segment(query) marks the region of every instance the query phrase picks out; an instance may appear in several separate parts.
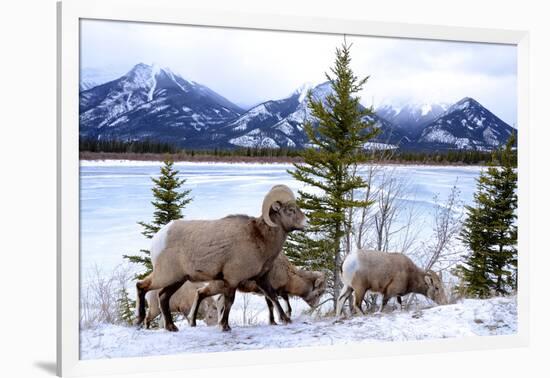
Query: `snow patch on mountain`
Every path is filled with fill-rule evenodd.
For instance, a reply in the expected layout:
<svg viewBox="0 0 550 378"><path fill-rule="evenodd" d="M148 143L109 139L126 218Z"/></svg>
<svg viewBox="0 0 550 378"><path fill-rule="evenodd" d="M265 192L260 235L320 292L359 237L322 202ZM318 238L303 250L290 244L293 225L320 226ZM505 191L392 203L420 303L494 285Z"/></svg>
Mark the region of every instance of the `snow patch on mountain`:
<svg viewBox="0 0 550 378"><path fill-rule="evenodd" d="M457 149L466 149L471 147L471 141L467 138L460 138L456 137L448 131L440 129L436 129L431 131L425 135L423 135L423 141L454 145Z"/></svg>
<svg viewBox="0 0 550 378"><path fill-rule="evenodd" d="M498 142L497 136L492 128L488 128L483 131L483 137L486 143L492 146L498 146L499 144L499 140Z"/></svg>
<svg viewBox="0 0 550 378"><path fill-rule="evenodd" d="M154 92L156 88L157 83L156 78L160 71L160 67L157 65L153 65L150 71L150 82L151 80L150 89L148 95L148 100L152 102Z"/></svg>
<svg viewBox="0 0 550 378"><path fill-rule="evenodd" d="M274 129L278 130L284 133L285 135L290 136L294 134L294 128L286 119L278 123L274 126Z"/></svg>
<svg viewBox="0 0 550 378"><path fill-rule="evenodd" d="M270 137L263 136L260 131L257 129L245 135L235 138L228 140L231 144L242 147L261 148L280 148L278 144Z"/></svg>
<svg viewBox="0 0 550 378"><path fill-rule="evenodd" d="M306 100L307 96L308 93L315 87L313 83L309 82L305 82L307 83L302 84L298 89L293 92L291 96L296 95L298 95L298 102L302 103Z"/></svg>
<svg viewBox="0 0 550 378"><path fill-rule="evenodd" d="M396 145L384 143L370 142L366 142L363 147L366 150L376 151L377 150L393 150L398 148Z"/></svg>

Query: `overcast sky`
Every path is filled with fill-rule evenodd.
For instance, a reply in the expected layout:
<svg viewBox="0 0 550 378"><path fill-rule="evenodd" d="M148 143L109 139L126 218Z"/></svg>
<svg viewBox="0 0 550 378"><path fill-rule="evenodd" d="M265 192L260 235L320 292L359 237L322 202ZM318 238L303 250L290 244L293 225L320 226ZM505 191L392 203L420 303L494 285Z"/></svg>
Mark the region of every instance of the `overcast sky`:
<svg viewBox="0 0 550 378"><path fill-rule="evenodd" d="M84 72L92 72L102 80L118 78L140 62L168 67L185 78L205 85L237 104L246 107L266 100L284 98L304 83L319 83L325 81L324 73L333 65L335 48L343 42L343 35L334 35L155 24L85 20L81 22L81 66ZM363 104L376 106L387 103L399 106L408 102L423 103L442 102L453 103L466 96L473 97L509 124L515 125L517 108L517 58L515 46L348 36L347 41L352 43L352 68L358 76L371 76L361 95Z"/></svg>

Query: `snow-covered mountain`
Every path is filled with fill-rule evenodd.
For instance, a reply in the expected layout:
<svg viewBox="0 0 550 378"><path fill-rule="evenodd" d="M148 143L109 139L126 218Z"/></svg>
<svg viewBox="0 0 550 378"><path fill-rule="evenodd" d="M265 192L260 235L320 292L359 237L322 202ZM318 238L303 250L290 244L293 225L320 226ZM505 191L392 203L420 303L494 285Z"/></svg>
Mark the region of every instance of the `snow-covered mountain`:
<svg viewBox="0 0 550 378"><path fill-rule="evenodd" d="M243 110L212 90L198 83L186 80L168 69L141 63L133 67L128 73L117 79L81 92L80 97L80 135L84 137L130 139L144 139L148 138L176 143L182 146L213 145L216 134L214 130L240 116Z"/></svg>
<svg viewBox="0 0 550 378"><path fill-rule="evenodd" d="M275 148L286 147L290 148L303 147L308 141L303 128L303 124L310 116L306 98L308 91L312 89L312 96L317 100L326 98L328 85L325 83L313 88L309 85L301 87L286 98L262 103L249 110L236 120L225 126L224 130L229 137L227 141L230 145L242 147L266 147Z"/></svg>
<svg viewBox="0 0 550 378"><path fill-rule="evenodd" d="M412 103L399 106L391 104L382 105L375 109L376 114L390 122L409 136L409 137L414 138L420 129L437 118L449 108L449 104L443 103Z"/></svg>
<svg viewBox="0 0 550 378"><path fill-rule="evenodd" d="M139 63L123 76L99 85L93 82L81 81L81 88L92 87L80 90L80 137L132 140L148 139L169 142L185 148L234 148L239 147L302 148L308 145L309 141L304 129L304 122L309 121L316 123L307 104L307 95L310 91L314 99L324 101L332 90L329 82L313 85L304 85L285 98L263 102L246 111L205 86L183 78L167 68ZM365 148L394 148L431 150L442 149L493 149L504 143L515 130L471 98L465 98L452 106L441 104L413 104L400 107L387 105L380 107L371 115L365 117L365 121L373 122L381 133Z"/></svg>
<svg viewBox="0 0 550 378"><path fill-rule="evenodd" d="M417 141L417 146L426 146L431 148L492 150L505 143L516 130L496 116L474 99L466 97L448 108L443 114L424 127Z"/></svg>
<svg viewBox="0 0 550 378"><path fill-rule="evenodd" d="M228 141L230 145L242 147L301 148L307 145L308 139L303 126L306 121L311 121L315 124L307 103L307 93L311 90L312 97L318 101L324 101L332 90L329 81L316 86L304 85L292 93L289 97L279 100L265 102L254 107L222 129L230 135ZM378 136L376 143L398 144L406 137L395 129L391 123L374 114L365 120L375 122L376 127L382 128L382 133Z"/></svg>

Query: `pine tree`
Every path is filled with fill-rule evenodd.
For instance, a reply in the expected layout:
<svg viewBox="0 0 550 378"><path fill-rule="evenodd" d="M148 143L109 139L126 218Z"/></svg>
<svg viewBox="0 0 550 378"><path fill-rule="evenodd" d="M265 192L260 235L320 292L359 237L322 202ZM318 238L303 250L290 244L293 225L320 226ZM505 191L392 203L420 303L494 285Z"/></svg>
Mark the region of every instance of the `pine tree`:
<svg viewBox="0 0 550 378"><path fill-rule="evenodd" d="M506 295L517 288L517 213L517 187L516 156L512 148L515 142L515 136L512 136L504 149L495 153L492 162L486 172L482 172L477 181L477 191L474 196L474 206L466 206L467 216L461 236L462 241L468 247L470 254L466 258L466 263L458 267L457 272L464 282L464 289L467 294L480 297L487 297L493 294ZM498 159L500 166L495 165Z"/></svg>
<svg viewBox="0 0 550 378"><path fill-rule="evenodd" d="M294 169L288 171L295 179L317 189L316 194L299 190L298 204L307 215L310 225L305 233L293 233L285 245L285 252L295 264L306 268L326 270L329 275L329 284L332 288L333 305L341 287L340 271L342 258L341 243L346 227L345 211L350 208L368 206L367 202L353 199L352 192L367 186L364 180L356 174L354 167L366 161L368 155L364 153L364 144L378 133L373 122L365 121L365 117L373 114L372 109L361 107L357 94L369 78L357 79L350 66L350 46L344 42L341 48L336 49L335 65L331 69L332 75L326 74L332 90L325 100L314 99L310 91L307 96L309 109L316 125L309 121L303 124L311 145L300 153L304 163L294 163Z"/></svg>
<svg viewBox="0 0 550 378"><path fill-rule="evenodd" d="M135 317L134 311L135 305L135 300L130 299L127 289L124 287L120 289L119 294L117 300L117 309L118 322L129 325L133 324L133 321Z"/></svg>
<svg viewBox="0 0 550 378"><path fill-rule="evenodd" d="M146 238L151 239L160 229L164 225L173 220L183 218L181 210L193 200L189 195L191 190L177 191L181 186L185 184L186 180L178 178L179 171L173 169L173 161L165 160L162 167L159 178L152 178L154 185L152 190L155 200L151 202L155 208L152 223L138 222L144 229L142 233ZM149 250L141 249L139 255L122 255L131 262L144 265L145 271L136 275L136 279L141 279L148 275L153 269Z"/></svg>

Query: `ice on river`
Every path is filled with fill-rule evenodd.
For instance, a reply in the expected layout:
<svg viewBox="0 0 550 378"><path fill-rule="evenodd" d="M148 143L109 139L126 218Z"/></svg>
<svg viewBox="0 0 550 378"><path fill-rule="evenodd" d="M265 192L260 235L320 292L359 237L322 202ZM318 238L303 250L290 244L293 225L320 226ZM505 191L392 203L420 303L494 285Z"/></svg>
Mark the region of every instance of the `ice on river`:
<svg viewBox="0 0 550 378"><path fill-rule="evenodd" d="M148 249L150 241L141 235L142 228L136 222L141 221L150 222L153 212L151 189L152 185L151 178L159 175L160 162L116 161L82 161L80 169L80 185L81 271L84 282L89 271L96 267L108 272L121 263L123 254L134 254L141 249ZM263 196L275 184L286 184L294 190L305 189L287 173L293 166L289 164L179 163L175 163L176 168L180 171L179 176L187 180L184 187L192 190L193 201L182 211L186 219L214 219L237 213L259 216ZM395 174L409 183L407 194L399 199L401 205L414 204L420 210L414 224L424 223L425 237L431 232L431 215L434 209L434 195L438 194L444 201L455 183L460 188L462 201L467 204L471 202L479 167L423 166L387 166L387 170L394 170Z"/></svg>

